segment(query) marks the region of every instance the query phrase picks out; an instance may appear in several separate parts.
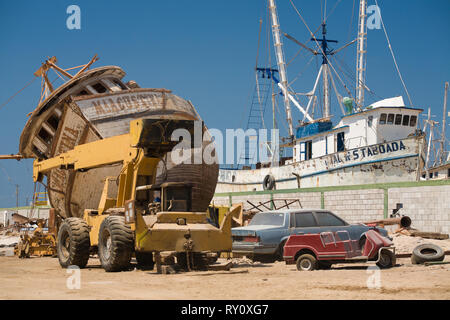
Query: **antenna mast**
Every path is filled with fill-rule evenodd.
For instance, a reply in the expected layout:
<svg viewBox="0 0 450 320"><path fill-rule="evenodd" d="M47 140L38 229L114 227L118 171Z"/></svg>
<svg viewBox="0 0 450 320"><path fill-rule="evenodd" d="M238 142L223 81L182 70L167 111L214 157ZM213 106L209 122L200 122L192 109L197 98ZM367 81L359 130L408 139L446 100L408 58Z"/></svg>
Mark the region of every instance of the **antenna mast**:
<svg viewBox="0 0 450 320"><path fill-rule="evenodd" d="M280 25L279 25L275 0L268 0L269 8L271 16L272 24L272 31L274 40L274 44L277 62L279 71L281 88L283 92L284 100L289 131L289 135L291 138L294 136L293 129L292 119L288 89L288 82L286 72L286 64L284 58L280 33Z"/></svg>
<svg viewBox="0 0 450 320"><path fill-rule="evenodd" d="M356 99L356 103L357 107L362 108L364 103L365 76L366 62L366 56L365 56L367 45L367 38L366 40L367 32L367 26L366 22L367 10L367 0L360 0L359 21L358 31L357 54L357 76Z"/></svg>

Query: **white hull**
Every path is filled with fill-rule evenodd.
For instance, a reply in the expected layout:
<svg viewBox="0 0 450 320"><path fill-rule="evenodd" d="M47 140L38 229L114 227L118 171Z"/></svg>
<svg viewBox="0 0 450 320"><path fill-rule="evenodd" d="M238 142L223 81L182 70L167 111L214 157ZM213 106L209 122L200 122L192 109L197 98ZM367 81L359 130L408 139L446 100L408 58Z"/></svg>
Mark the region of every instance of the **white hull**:
<svg viewBox="0 0 450 320"><path fill-rule="evenodd" d="M248 170L236 170L220 169L219 174L219 179L216 189L217 193L260 191L264 190L263 185L264 178L268 175L272 175L275 179L275 190L335 186L346 185L353 185L415 181L419 179L423 163L421 156L424 139L420 136L353 149L305 161L297 162L277 167Z"/></svg>

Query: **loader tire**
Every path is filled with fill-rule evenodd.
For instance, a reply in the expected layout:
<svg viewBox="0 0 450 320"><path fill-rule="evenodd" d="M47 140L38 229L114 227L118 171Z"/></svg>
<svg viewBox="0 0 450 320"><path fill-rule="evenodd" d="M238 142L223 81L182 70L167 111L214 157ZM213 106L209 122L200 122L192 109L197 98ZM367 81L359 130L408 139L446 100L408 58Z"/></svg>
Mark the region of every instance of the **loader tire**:
<svg viewBox="0 0 450 320"><path fill-rule="evenodd" d="M136 251L135 254L137 262L138 268L138 269L143 270L153 270L154 266L153 253L151 252L142 252Z"/></svg>
<svg viewBox="0 0 450 320"><path fill-rule="evenodd" d="M90 243L89 228L86 222L80 218L71 217L64 220L59 229L57 243L57 254L60 264L63 268L67 268L70 266L77 266L82 269L86 266L89 259L90 247Z"/></svg>
<svg viewBox="0 0 450 320"><path fill-rule="evenodd" d="M98 254L103 269L108 272L116 272L125 270L129 267L134 245L134 240L133 233L130 227L126 225L124 217L120 216L108 216L102 223L100 227L98 245Z"/></svg>
<svg viewBox="0 0 450 320"><path fill-rule="evenodd" d="M432 244L423 244L414 248L412 254L411 260L413 264L423 264L424 262L443 261L445 257L445 255L444 250L440 247L436 245Z"/></svg>

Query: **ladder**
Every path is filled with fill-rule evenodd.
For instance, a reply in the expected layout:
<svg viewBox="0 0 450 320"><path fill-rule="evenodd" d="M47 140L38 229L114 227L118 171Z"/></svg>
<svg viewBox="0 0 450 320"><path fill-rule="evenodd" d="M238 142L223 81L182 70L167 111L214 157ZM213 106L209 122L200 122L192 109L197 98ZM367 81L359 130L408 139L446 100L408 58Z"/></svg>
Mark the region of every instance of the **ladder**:
<svg viewBox="0 0 450 320"><path fill-rule="evenodd" d="M276 72L276 70L259 68L256 71L257 82L255 86L251 102L250 110L246 126L246 130L253 129L255 130L254 134L247 136L249 140L245 142L244 148L241 152L238 162L238 167L249 166L256 163L258 159L258 131L265 128L264 120L265 110L272 91L271 74L266 70L273 70L270 72Z"/></svg>

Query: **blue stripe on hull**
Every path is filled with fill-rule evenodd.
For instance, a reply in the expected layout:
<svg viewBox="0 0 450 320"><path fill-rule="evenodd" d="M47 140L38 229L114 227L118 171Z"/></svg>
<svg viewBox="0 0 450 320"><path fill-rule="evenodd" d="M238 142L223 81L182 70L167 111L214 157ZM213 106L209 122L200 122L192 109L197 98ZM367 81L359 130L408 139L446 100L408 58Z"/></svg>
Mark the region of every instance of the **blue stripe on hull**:
<svg viewBox="0 0 450 320"><path fill-rule="evenodd" d="M364 162L346 165L339 167L321 171L306 175L300 176L301 180L303 178L307 178L313 176L320 175L328 173L335 171L353 167L375 163L390 161L408 158L415 157L419 156L419 154L415 154L413 155L401 156L397 157L383 158L383 159ZM227 182L223 182L219 181L217 182L221 184L238 185L245 185L260 184L261 182L262 181L255 182L241 183ZM290 178L275 180L275 182L285 182L290 181L297 180L296 176L295 178Z"/></svg>

